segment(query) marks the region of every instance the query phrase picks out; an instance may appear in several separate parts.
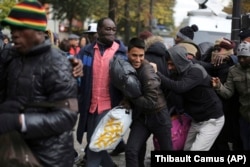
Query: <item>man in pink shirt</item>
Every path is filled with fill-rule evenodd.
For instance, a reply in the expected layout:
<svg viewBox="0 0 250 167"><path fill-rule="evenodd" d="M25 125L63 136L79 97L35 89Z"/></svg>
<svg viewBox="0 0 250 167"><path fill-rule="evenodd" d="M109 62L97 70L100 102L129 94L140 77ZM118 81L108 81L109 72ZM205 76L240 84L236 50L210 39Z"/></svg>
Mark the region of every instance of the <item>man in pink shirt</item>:
<svg viewBox="0 0 250 167"><path fill-rule="evenodd" d="M82 143L83 133L87 131L87 142L89 143L96 126L104 115L108 112L107 111L116 106L120 103L123 98L122 93L111 84L109 78L109 63L111 59L115 56L122 56L126 59L126 48L122 42L115 39L116 30L116 26L114 22L109 18L105 18L99 19L97 27L98 39L90 44L81 49L78 56L83 62L84 66L84 75L81 79L81 83L79 93L79 109L80 115L79 122L77 130L77 139L79 143ZM87 158L86 167L99 167L100 163L104 167L111 167L116 166L107 151L94 152L87 148Z"/></svg>

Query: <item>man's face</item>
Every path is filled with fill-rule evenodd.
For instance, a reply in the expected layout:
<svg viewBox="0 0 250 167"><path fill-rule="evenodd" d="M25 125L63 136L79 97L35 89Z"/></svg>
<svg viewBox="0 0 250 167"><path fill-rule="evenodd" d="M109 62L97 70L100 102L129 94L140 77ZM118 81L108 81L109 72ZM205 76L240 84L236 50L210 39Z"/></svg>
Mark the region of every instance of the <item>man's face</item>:
<svg viewBox="0 0 250 167"><path fill-rule="evenodd" d="M105 44L110 45L112 44L115 39L116 30L116 26L114 22L113 21L109 19L105 19L103 22L103 23L102 27L98 28L98 33L99 41Z"/></svg>
<svg viewBox="0 0 250 167"><path fill-rule="evenodd" d="M24 54L25 54L30 51L30 49L39 44L40 44L40 39L39 33L43 33L38 31L30 29L11 26L10 28L11 30L12 40L14 44L14 46L19 53Z"/></svg>
<svg viewBox="0 0 250 167"><path fill-rule="evenodd" d="M71 46L75 47L79 46L79 39L70 39L69 41Z"/></svg>
<svg viewBox="0 0 250 167"><path fill-rule="evenodd" d="M250 57L248 56L238 56L238 59L239 63L243 69L245 69L250 67Z"/></svg>
<svg viewBox="0 0 250 167"><path fill-rule="evenodd" d="M194 59L194 55L189 53L187 55L187 59L191 60Z"/></svg>
<svg viewBox="0 0 250 167"><path fill-rule="evenodd" d="M144 60L144 55L145 53L144 49L140 48L134 47L128 51L128 59L131 64L135 69L140 68L143 60Z"/></svg>
<svg viewBox="0 0 250 167"><path fill-rule="evenodd" d="M250 42L250 37L246 37L243 41Z"/></svg>
<svg viewBox="0 0 250 167"><path fill-rule="evenodd" d="M175 44L176 44L180 43L183 39L178 36L177 35L174 39Z"/></svg>
<svg viewBox="0 0 250 167"><path fill-rule="evenodd" d="M175 77L173 76L177 75L177 71L176 67L171 59L170 59L168 60L167 61L167 67L169 71L171 77Z"/></svg>

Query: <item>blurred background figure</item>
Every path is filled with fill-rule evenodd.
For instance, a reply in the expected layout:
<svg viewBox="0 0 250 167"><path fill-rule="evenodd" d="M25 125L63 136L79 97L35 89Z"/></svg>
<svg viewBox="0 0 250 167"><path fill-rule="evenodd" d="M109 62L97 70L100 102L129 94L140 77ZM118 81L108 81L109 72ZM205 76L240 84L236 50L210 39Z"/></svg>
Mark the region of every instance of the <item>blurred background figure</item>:
<svg viewBox="0 0 250 167"><path fill-rule="evenodd" d="M180 42L182 43L178 43L178 45L184 47L186 50L188 55L187 56L188 59L199 59L199 57L198 52L199 54L198 50L199 51L197 47L194 47L196 46L190 43Z"/></svg>
<svg viewBox="0 0 250 167"><path fill-rule="evenodd" d="M79 47L82 48L88 44L89 43L90 43L89 39L87 34L84 34L80 37L79 42Z"/></svg>
<svg viewBox="0 0 250 167"><path fill-rule="evenodd" d="M240 37L241 42L245 41L246 42L250 42L250 29L244 29L246 30L242 30L239 34L238 36Z"/></svg>
<svg viewBox="0 0 250 167"><path fill-rule="evenodd" d="M178 33L177 33L175 38L174 41L175 39L175 44L177 44L183 41L193 41L194 36L194 32L197 32L199 30L197 25L193 24L192 26L187 26L180 29Z"/></svg>
<svg viewBox="0 0 250 167"><path fill-rule="evenodd" d="M80 50L79 43L79 39L80 37L78 35L74 34L70 34L68 38L70 43L70 49L69 53L74 56L76 56Z"/></svg>
<svg viewBox="0 0 250 167"><path fill-rule="evenodd" d="M62 51L63 51L67 53L67 57L68 56L71 54L69 53L70 49L70 44L68 39L64 39L60 42L59 47Z"/></svg>
<svg viewBox="0 0 250 167"><path fill-rule="evenodd" d="M56 33L51 31L51 30L47 30L45 31L47 38L49 38L52 45L58 47L59 47L59 43L60 43L59 39L59 35Z"/></svg>
<svg viewBox="0 0 250 167"><path fill-rule="evenodd" d="M189 60L194 58L198 60L199 60L201 56L201 52L199 46L193 41L194 37L194 32L197 32L198 30L198 26L194 24L192 26L188 26L181 28L177 34L176 33L175 44L178 45L179 45L185 48L188 54L187 56Z"/></svg>
<svg viewBox="0 0 250 167"><path fill-rule="evenodd" d="M4 45L8 44L10 41L10 39L7 35L3 34L3 39Z"/></svg>
<svg viewBox="0 0 250 167"><path fill-rule="evenodd" d="M53 42L55 46L59 47L60 42L58 33L53 32L53 36L54 36Z"/></svg>
<svg viewBox="0 0 250 167"><path fill-rule="evenodd" d="M91 43L97 39L98 38L97 27L97 23L90 23L88 26L88 30L83 33L88 35L87 36L89 40L90 44Z"/></svg>
<svg viewBox="0 0 250 167"><path fill-rule="evenodd" d="M150 37L153 36L152 32L148 31L149 30L145 30L141 32L140 32L138 37L141 39L145 40Z"/></svg>

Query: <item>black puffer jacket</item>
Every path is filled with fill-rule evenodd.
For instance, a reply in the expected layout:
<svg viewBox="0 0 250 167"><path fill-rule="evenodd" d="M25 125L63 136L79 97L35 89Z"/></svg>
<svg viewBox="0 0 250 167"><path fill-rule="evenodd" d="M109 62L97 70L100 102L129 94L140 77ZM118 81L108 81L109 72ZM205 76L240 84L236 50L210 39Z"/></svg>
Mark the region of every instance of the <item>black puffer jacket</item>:
<svg viewBox="0 0 250 167"><path fill-rule="evenodd" d="M52 46L48 41L32 49L29 53L24 56L19 55L13 50L13 58L8 67L7 100L17 100L25 104L30 104L34 102L54 102L77 97L77 84L72 75L72 67L67 59L60 50L50 47ZM76 111L72 111L67 108L56 107L54 108L29 108L24 110L25 122L27 129L23 136L33 152L38 158L43 166L48 167L69 167L73 166L74 155L72 129L76 123L77 115Z"/></svg>
<svg viewBox="0 0 250 167"><path fill-rule="evenodd" d="M0 103L1 103L5 100L6 96L6 91L5 87L6 89L7 75L7 68L10 63L12 60L13 56L10 54L13 54L12 47L11 45L5 45L8 47L3 47L5 48L0 51Z"/></svg>

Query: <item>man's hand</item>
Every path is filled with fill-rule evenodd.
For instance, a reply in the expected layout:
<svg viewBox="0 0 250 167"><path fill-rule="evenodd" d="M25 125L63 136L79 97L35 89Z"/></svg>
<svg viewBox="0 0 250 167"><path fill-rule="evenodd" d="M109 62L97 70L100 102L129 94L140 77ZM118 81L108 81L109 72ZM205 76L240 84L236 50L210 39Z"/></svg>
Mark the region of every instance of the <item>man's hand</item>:
<svg viewBox="0 0 250 167"><path fill-rule="evenodd" d="M80 77L84 76L83 75L83 64L81 60L76 58L72 58L68 60L71 62L71 63L73 67L73 72L72 73L75 78Z"/></svg>
<svg viewBox="0 0 250 167"><path fill-rule="evenodd" d="M128 99L124 98L120 103L119 105L120 105L127 109L131 109L131 107L130 103Z"/></svg>
<svg viewBox="0 0 250 167"><path fill-rule="evenodd" d="M150 62L150 64L153 68L155 72L156 74L157 72L157 65L154 63Z"/></svg>
<svg viewBox="0 0 250 167"><path fill-rule="evenodd" d="M211 63L215 66L218 66L224 63L226 59L227 61L229 58L229 56L221 54L222 55L219 54L215 54L217 55L213 56Z"/></svg>
<svg viewBox="0 0 250 167"><path fill-rule="evenodd" d="M218 89L216 88L220 88L221 84L221 82L219 78L217 77L212 77L212 80L211 80L213 88Z"/></svg>

